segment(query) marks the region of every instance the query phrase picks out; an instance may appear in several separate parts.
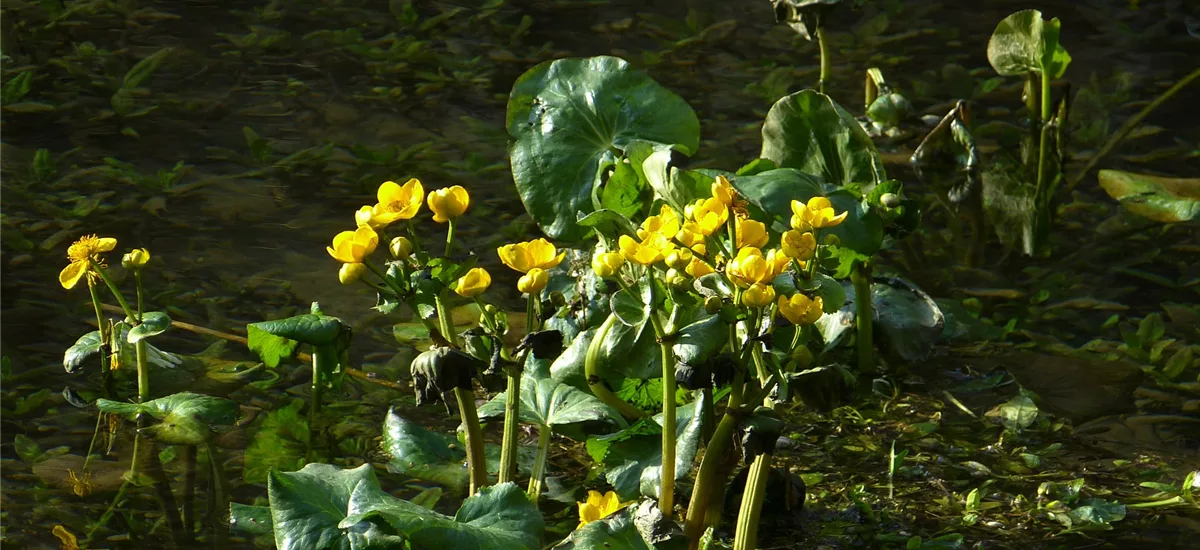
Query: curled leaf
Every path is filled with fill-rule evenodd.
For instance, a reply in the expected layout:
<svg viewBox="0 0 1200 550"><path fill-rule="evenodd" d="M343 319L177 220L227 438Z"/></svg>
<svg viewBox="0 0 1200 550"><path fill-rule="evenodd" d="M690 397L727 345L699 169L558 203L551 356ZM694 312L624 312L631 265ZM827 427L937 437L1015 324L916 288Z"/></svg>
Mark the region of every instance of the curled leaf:
<svg viewBox="0 0 1200 550"><path fill-rule="evenodd" d="M476 374L484 368L485 363L463 352L447 347L438 347L422 353L413 359L410 367L414 382L417 405L440 402L444 393L459 388L470 390L472 386L472 381Z"/></svg>
<svg viewBox="0 0 1200 550"><path fill-rule="evenodd" d="M528 350L532 352L533 357L537 359L552 360L558 357L563 351L564 340L562 332L558 330L543 330L541 331L533 332L526 335L516 349L518 353Z"/></svg>

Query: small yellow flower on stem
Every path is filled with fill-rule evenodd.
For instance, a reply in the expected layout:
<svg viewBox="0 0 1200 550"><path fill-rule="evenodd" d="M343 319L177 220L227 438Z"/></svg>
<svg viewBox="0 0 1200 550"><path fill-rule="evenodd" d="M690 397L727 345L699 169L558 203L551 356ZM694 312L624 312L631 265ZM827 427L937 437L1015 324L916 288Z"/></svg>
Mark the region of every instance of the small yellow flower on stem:
<svg viewBox="0 0 1200 550"><path fill-rule="evenodd" d="M378 203L372 207L370 215L368 219L371 226L376 229L384 227L396 221L412 219L417 213L425 197L424 189L419 179L413 178L402 185L387 181L380 185L377 191ZM464 208L466 202L464 198Z"/></svg>
<svg viewBox="0 0 1200 550"><path fill-rule="evenodd" d="M768 241L769 236L765 224L748 218L737 217L735 223L735 230L737 238L737 248L740 249L746 246L760 248L765 245Z"/></svg>
<svg viewBox="0 0 1200 550"><path fill-rule="evenodd" d="M823 300L819 296L811 299L803 294L798 293L788 297L780 296L778 300L778 310L787 320L796 325L806 325L815 323L823 314Z"/></svg>
<svg viewBox="0 0 1200 550"><path fill-rule="evenodd" d="M407 237L399 236L392 239L389 244L389 251L394 259L404 259L409 257L413 250L413 244Z"/></svg>
<svg viewBox="0 0 1200 550"><path fill-rule="evenodd" d="M375 229L382 228L374 218L374 207L369 205L365 205L355 212L355 226L366 225L370 225Z"/></svg>
<svg viewBox="0 0 1200 550"><path fill-rule="evenodd" d="M666 257L665 262L668 266L668 267L681 270L686 269L687 267L692 261L694 257L693 253L687 248L676 249L676 250Z"/></svg>
<svg viewBox="0 0 1200 550"><path fill-rule="evenodd" d="M625 262L625 258L620 253L611 251L598 253L594 255L591 263L593 270L597 276L604 278L614 276Z"/></svg>
<svg viewBox="0 0 1200 550"><path fill-rule="evenodd" d="M373 253L378 244L378 234L368 225L362 225L353 231L344 231L335 236L331 247L327 247L328 253L337 260L343 263L362 263L366 257Z"/></svg>
<svg viewBox="0 0 1200 550"><path fill-rule="evenodd" d="M736 191L729 181L725 176L718 175L711 186L712 196L720 201L728 207L735 205Z"/></svg>
<svg viewBox="0 0 1200 550"><path fill-rule="evenodd" d="M688 207L688 217L693 221L698 232L706 236L710 235L722 228L728 219L729 210L726 204L715 198L699 199Z"/></svg>
<svg viewBox="0 0 1200 550"><path fill-rule="evenodd" d="M497 252L502 262L510 268L523 273L527 273L535 268L548 269L555 267L561 263L565 256L565 251L560 253L556 250L555 246L542 237L531 241L504 245L498 248Z"/></svg>
<svg viewBox="0 0 1200 550"><path fill-rule="evenodd" d="M520 278L517 285L518 290L524 293L531 294L535 294L545 288L549 281L549 275L544 269L538 268L533 268Z"/></svg>
<svg viewBox="0 0 1200 550"><path fill-rule="evenodd" d="M340 283L344 285L353 283L359 280L366 269L365 263L345 263L340 267L338 275Z"/></svg>
<svg viewBox="0 0 1200 550"><path fill-rule="evenodd" d="M473 298L483 293L490 285L492 281L489 273L483 268L476 267L471 269L464 275L457 280L454 288L455 292L461 296L469 298Z"/></svg>
<svg viewBox="0 0 1200 550"><path fill-rule="evenodd" d="M648 266L664 260L665 254L669 254L674 250L668 239L659 233L652 233L646 241L640 242L627 235L622 235L618 241L620 253L629 261Z"/></svg>
<svg viewBox="0 0 1200 550"><path fill-rule="evenodd" d="M588 523L600 520L624 508L629 503L621 503L618 496L615 492L609 491L603 495L596 491L589 491L588 497L586 501L577 503L580 523L577 528L582 527Z"/></svg>
<svg viewBox="0 0 1200 550"><path fill-rule="evenodd" d="M706 253L706 249L705 236L698 225L695 222L689 221L684 223L680 230L674 236L675 240L686 247L700 254Z"/></svg>
<svg viewBox="0 0 1200 550"><path fill-rule="evenodd" d="M59 280L64 289L72 289L84 275L91 272L91 261L100 261L100 254L114 249L117 244L116 239L107 237L101 238L94 235L85 235L68 248L67 256L71 263L60 272Z"/></svg>
<svg viewBox="0 0 1200 550"><path fill-rule="evenodd" d="M142 268L147 264L151 257L149 251L144 248L138 248L132 250L124 255L122 259L122 266L126 269L134 270Z"/></svg>
<svg viewBox="0 0 1200 550"><path fill-rule="evenodd" d="M765 307L774 302L776 294L773 287L768 284L755 283L741 293L741 300L744 305L757 308Z"/></svg>
<svg viewBox="0 0 1200 550"><path fill-rule="evenodd" d="M445 223L462 215L469 205L469 195L463 187L456 185L451 187L435 190L429 194L427 200L429 208L434 214L434 222Z"/></svg>
<svg viewBox="0 0 1200 550"><path fill-rule="evenodd" d="M790 221L792 228L804 231L834 227L842 223L849 213L847 211L837 215L828 197L816 196L809 199L807 203L803 203L797 200L790 202L793 215Z"/></svg>
<svg viewBox="0 0 1200 550"><path fill-rule="evenodd" d="M645 241L651 233L660 233L669 238L673 237L681 228L681 221L678 214L668 205L662 204L658 215L647 217L642 223L637 230L638 238Z"/></svg>
<svg viewBox="0 0 1200 550"><path fill-rule="evenodd" d="M691 261L686 268L685 271L695 279L714 272L714 268L698 257L693 257Z"/></svg>
<svg viewBox="0 0 1200 550"><path fill-rule="evenodd" d="M781 247L783 252L787 257L803 261L809 260L813 258L816 250L816 241L812 232L793 229L783 233L781 240Z"/></svg>
<svg viewBox="0 0 1200 550"><path fill-rule="evenodd" d="M744 288L756 283L769 284L786 268L789 258L777 250L771 250L765 255L757 247L744 247L738 251L737 256L726 265L726 272L734 283Z"/></svg>

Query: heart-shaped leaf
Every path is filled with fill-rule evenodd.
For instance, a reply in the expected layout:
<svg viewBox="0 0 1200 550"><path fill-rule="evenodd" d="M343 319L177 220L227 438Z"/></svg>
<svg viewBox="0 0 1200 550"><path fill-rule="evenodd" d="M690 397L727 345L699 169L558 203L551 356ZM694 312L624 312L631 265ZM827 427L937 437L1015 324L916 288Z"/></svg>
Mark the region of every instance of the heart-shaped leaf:
<svg viewBox="0 0 1200 550"><path fill-rule="evenodd" d="M142 412L159 421L149 428L151 435L167 444L178 444L195 445L203 443L212 436L212 427L231 425L236 421L239 409L237 403L228 399L187 392L182 392L140 404L124 403L102 399L95 401L100 411L121 415L133 421Z"/></svg>
<svg viewBox="0 0 1200 550"><path fill-rule="evenodd" d="M548 236L565 241L576 241L585 237L589 229L575 223L579 212L586 214L594 211L593 188L600 180L606 167L614 165L632 140L642 140L671 147L685 154L691 155L699 146L699 120L685 101L621 59L606 55L583 59L560 59L542 63L523 74L514 84L508 103L507 128L514 141L510 150L513 178L526 209Z"/></svg>
<svg viewBox="0 0 1200 550"><path fill-rule="evenodd" d="M633 517L634 507L626 507L618 512L597 521L592 521L574 531L565 539L553 548L557 550L587 549L624 550L654 550L655 546L646 541L636 526Z"/></svg>
<svg viewBox="0 0 1200 550"><path fill-rule="evenodd" d="M716 315L711 315L690 324L680 329L678 337L672 347L672 351L679 362L694 365L700 364L720 352L727 340L729 325L724 322Z"/></svg>
<svg viewBox="0 0 1200 550"><path fill-rule="evenodd" d="M600 209L585 215L581 212L577 220L577 224L584 227L592 227L599 233L611 239L616 239L622 234L636 237L636 228L629 218L619 212L608 209Z"/></svg>
<svg viewBox="0 0 1200 550"><path fill-rule="evenodd" d="M827 183L841 186L852 183L860 184L867 193L874 184L887 179L881 158L869 136L857 121L830 97L812 90L804 90L784 97L776 102L767 114L762 131L763 143L760 157L772 160L781 168L794 168L822 179Z"/></svg>
<svg viewBox="0 0 1200 550"><path fill-rule="evenodd" d="M131 329L128 334L127 338L129 343L135 343L142 339L156 335L164 332L171 326L171 319L166 313L155 311L153 312L144 312L141 323Z"/></svg>
<svg viewBox="0 0 1200 550"><path fill-rule="evenodd" d="M550 378L535 379L527 374L521 378L520 401L520 421L548 428L583 422L602 420L607 421L618 427L625 427L625 422L621 415L592 395ZM481 419L498 417L502 417L505 413L506 392L501 392L490 401L479 407L478 414Z"/></svg>
<svg viewBox="0 0 1200 550"><path fill-rule="evenodd" d="M384 421L382 449L391 456L387 464L390 471L417 479L434 482L444 486L451 491L460 492L467 486L469 474L465 466L466 452L462 443L453 435L426 430L417 423L405 419L394 410L390 410ZM485 444L485 457L488 473L495 474L499 469L500 446ZM531 470L533 449L523 446L518 451L518 467L520 472L527 473Z"/></svg>
<svg viewBox="0 0 1200 550"><path fill-rule="evenodd" d="M334 344L344 331L349 329L338 318L324 315L310 313L277 320L259 322L249 325L269 334L311 345L315 347Z"/></svg>
<svg viewBox="0 0 1200 550"><path fill-rule="evenodd" d="M1049 75L1051 79L1061 78L1071 60L1070 56L1059 42L1061 23L1057 17L1046 22L1039 10L1022 10L1008 16L998 24L989 41L987 52L988 59L995 71L1004 76L1023 75L1031 71Z"/></svg>
<svg viewBox="0 0 1200 550"><path fill-rule="evenodd" d="M86 359L100 351L102 343L101 335L99 331L92 331L82 336L70 347L64 353L63 365L66 372L74 374Z"/></svg>
<svg viewBox="0 0 1200 550"><path fill-rule="evenodd" d="M651 313L651 307L644 296L638 296L626 289L620 289L612 295L611 304L612 310L620 322L631 327L640 326L648 320Z"/></svg>

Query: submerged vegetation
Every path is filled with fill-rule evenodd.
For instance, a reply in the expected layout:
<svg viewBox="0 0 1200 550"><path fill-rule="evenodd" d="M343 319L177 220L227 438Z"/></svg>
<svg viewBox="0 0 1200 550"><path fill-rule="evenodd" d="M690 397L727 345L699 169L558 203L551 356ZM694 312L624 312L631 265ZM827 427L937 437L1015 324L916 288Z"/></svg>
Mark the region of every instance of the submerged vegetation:
<svg viewBox="0 0 1200 550"><path fill-rule="evenodd" d="M95 1L6 4L3 52L5 333L3 546L104 547L463 548L963 548L1117 546L1187 547L1198 528L1200 336L1199 182L1178 169L1199 150L1186 134L1141 124L1193 91L1200 69L1171 70L1162 87L1124 71L1096 75L1085 85L1067 71L1088 55L1069 15L1022 10L992 22L990 39L949 29L913 30L932 12L891 2L782 0L663 17L593 2L444 4L305 1L234 11L203 5L153 6ZM581 15L608 46L555 50L549 25ZM943 65L922 73L898 50L927 34L950 48ZM1127 141L1165 138L1170 146L1115 159ZM1139 110L1112 132L1108 111L1131 100ZM1195 52L1200 42L1183 32L1169 40ZM201 29L185 12L221 21Z"/></svg>

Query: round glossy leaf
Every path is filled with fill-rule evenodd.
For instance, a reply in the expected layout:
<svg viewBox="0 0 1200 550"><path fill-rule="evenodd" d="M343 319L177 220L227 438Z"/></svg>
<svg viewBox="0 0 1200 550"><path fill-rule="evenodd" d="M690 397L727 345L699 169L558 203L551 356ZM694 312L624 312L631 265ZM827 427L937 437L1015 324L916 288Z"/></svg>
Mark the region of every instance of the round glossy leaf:
<svg viewBox="0 0 1200 550"><path fill-rule="evenodd" d="M309 313L284 319L254 323L250 325L272 335L294 340L314 346L330 345L334 343L344 328L339 318Z"/></svg>
<svg viewBox="0 0 1200 550"><path fill-rule="evenodd" d="M556 239L574 241L584 238L588 230L576 223L578 212L593 212L593 187L599 178L602 167L614 164L632 140L642 140L671 146L685 154L692 154L699 145L699 120L686 102L619 58L601 56L585 59L561 59L543 63L526 72L515 83L508 103L507 128L515 140L510 149L513 178L526 209L546 234Z"/></svg>
<svg viewBox="0 0 1200 550"><path fill-rule="evenodd" d="M1023 75L1030 71L1047 74L1052 78L1060 78L1072 59L1059 42L1061 23L1057 17L1046 22L1039 10L1022 10L1007 17L998 24L989 41L987 55L992 67L1001 75Z"/></svg>
<svg viewBox="0 0 1200 550"><path fill-rule="evenodd" d="M624 419L617 412L594 396L590 394L550 378L536 379L527 375L521 378L520 402L520 421L544 427L552 427L591 421L608 421L621 427L625 425ZM479 407L478 414L481 419L500 417L505 414L506 392L501 392L489 402Z"/></svg>
<svg viewBox="0 0 1200 550"><path fill-rule="evenodd" d="M805 90L784 97L775 103L767 114L762 131L763 144L760 156L773 161L781 168L794 168L823 179L827 183L841 186L852 183L862 184L865 190L886 178L883 163L871 139L856 120L830 97L812 90Z"/></svg>
<svg viewBox="0 0 1200 550"><path fill-rule="evenodd" d="M142 322L130 330L127 337L129 343L135 343L142 339L156 335L166 331L170 327L171 319L166 313L156 311L143 313Z"/></svg>

